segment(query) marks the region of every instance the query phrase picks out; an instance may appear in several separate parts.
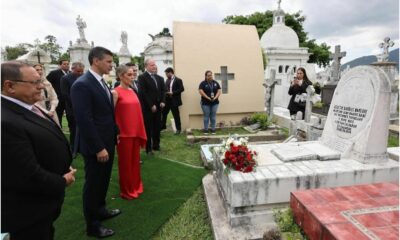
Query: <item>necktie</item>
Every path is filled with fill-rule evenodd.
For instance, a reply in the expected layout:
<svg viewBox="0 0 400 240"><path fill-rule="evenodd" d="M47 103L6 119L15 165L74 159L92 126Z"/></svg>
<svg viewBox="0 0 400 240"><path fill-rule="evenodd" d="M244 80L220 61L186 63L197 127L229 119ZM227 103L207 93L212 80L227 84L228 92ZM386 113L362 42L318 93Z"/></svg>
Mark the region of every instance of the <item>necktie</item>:
<svg viewBox="0 0 400 240"><path fill-rule="evenodd" d="M152 79L153 79L156 86L157 89L158 87L157 82L154 74L151 74Z"/></svg>
<svg viewBox="0 0 400 240"><path fill-rule="evenodd" d="M33 112L39 116L47 120L49 120L39 109L39 108L34 105L32 107L32 112Z"/></svg>
<svg viewBox="0 0 400 240"><path fill-rule="evenodd" d="M105 79L101 79L101 82L106 93L109 100L110 102L110 92L104 80Z"/></svg>

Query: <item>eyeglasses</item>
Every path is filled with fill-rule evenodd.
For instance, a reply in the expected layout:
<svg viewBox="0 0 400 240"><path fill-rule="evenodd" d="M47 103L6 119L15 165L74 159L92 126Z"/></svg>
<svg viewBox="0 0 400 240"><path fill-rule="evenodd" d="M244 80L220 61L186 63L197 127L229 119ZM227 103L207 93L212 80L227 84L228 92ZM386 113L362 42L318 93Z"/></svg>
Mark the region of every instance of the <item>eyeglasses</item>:
<svg viewBox="0 0 400 240"><path fill-rule="evenodd" d="M31 81L19 80L11 80L9 81L20 82L29 83L33 85L37 85L42 84L45 82L42 80Z"/></svg>

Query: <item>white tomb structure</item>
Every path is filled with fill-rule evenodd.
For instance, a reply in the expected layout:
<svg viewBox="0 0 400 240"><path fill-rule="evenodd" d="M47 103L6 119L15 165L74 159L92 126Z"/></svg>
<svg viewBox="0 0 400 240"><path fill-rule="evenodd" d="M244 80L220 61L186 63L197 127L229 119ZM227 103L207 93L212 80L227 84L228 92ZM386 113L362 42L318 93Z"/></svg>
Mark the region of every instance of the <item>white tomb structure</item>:
<svg viewBox="0 0 400 240"><path fill-rule="evenodd" d="M54 67L51 63L51 56L44 50L40 48L37 43L36 47L31 50L27 53L17 58L16 60L25 62L29 64L34 64L41 63L44 67L44 76L46 76L50 71L54 69Z"/></svg>
<svg viewBox="0 0 400 240"><path fill-rule="evenodd" d="M158 68L158 74L162 76L164 76L164 70L168 67L173 67L173 38L170 34L169 36L159 35L154 36L150 35L152 38L152 42L147 45L144 51L144 60L151 58L154 60Z"/></svg>
<svg viewBox="0 0 400 240"><path fill-rule="evenodd" d="M290 86L290 83L297 68L302 67L306 69L308 77L313 80L315 73L314 66L307 63L310 53L308 53L308 48L303 47L299 47L299 39L295 31L291 28L285 25L285 13L280 7L280 0L278 3L278 9L274 12L273 19L273 25L261 36L261 46L267 59L267 65L265 71L265 79L269 79L271 70L275 70L276 74L275 78L281 80L280 83L275 85L274 96L273 102L276 107L287 108L290 98L288 94L288 90Z"/></svg>
<svg viewBox="0 0 400 240"><path fill-rule="evenodd" d="M214 162L216 170L213 175L207 175L203 180L204 187L213 227L215 239L224 239L231 234L235 236L242 236L234 239L259 239L266 230L268 224L273 224L272 209L287 206L290 198L290 192L298 190L328 187L346 186L384 182L399 182L399 163L388 158L387 147L391 87L388 75L378 67L366 66L360 66L351 69L344 74L338 84L333 98L321 140L308 142L249 145L250 149L258 151L258 165L255 171L250 173L245 173L233 171L226 175L223 159L218 150L214 151ZM220 204L225 210L215 211L215 204Z"/></svg>

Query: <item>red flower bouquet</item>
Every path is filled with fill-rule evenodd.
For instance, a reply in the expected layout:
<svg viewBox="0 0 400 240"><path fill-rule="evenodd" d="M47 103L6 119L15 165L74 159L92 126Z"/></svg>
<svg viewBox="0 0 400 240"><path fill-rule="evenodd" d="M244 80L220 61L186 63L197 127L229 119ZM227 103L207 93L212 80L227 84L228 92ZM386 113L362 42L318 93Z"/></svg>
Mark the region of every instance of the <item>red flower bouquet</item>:
<svg viewBox="0 0 400 240"><path fill-rule="evenodd" d="M251 172L255 170L256 164L255 158L258 154L254 151L249 150L246 144L243 144L235 145L235 142L231 142L228 146L226 151L225 152L223 162L227 168L225 169L228 171L232 169L233 170L244 172L244 173Z"/></svg>

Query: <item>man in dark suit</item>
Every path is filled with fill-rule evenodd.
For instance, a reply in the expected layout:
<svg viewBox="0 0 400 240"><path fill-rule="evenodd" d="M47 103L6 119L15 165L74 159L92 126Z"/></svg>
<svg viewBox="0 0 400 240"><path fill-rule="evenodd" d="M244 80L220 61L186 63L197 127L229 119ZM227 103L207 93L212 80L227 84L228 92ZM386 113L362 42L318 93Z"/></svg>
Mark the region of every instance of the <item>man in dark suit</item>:
<svg viewBox="0 0 400 240"><path fill-rule="evenodd" d="M164 79L156 74L157 68L154 59L146 59L144 64L145 64L146 71L138 77L139 89L139 93L143 102L142 107L143 116L145 121L145 125L147 137L146 153L151 154L153 150L158 151L160 150L160 143L161 111L165 105L165 86Z"/></svg>
<svg viewBox="0 0 400 240"><path fill-rule="evenodd" d="M9 232L12 240L30 239L41 239L48 240L53 239L54 235L53 223L60 214L66 187L72 184L75 180L75 169L69 168L72 160L69 145L58 125L48 116L33 104L41 99L41 92L44 88L43 82L34 68L25 63L15 61L1 63L1 89L2 93L1 100L1 183L1 232Z"/></svg>
<svg viewBox="0 0 400 240"><path fill-rule="evenodd" d="M113 230L102 226L101 221L118 215L122 212L118 209L106 210L106 196L109 184L114 156L115 146L117 142L118 128L115 121L113 99L110 91L102 77L103 74L107 74L112 70L113 56L111 51L102 47L94 47L89 53L89 62L91 66L88 71L76 80L71 89L71 97L74 114L77 126L76 146L79 148L76 151L81 153L85 161L85 181L83 191L83 206L84 214L87 226L87 235L103 238L114 234Z"/></svg>
<svg viewBox="0 0 400 240"><path fill-rule="evenodd" d="M59 63L59 69L51 71L47 76L47 80L51 83L57 95L59 102L57 106L56 111L60 124L62 124L62 118L65 108L65 102L62 96L61 91L61 78L65 75L69 73L69 61L67 60L60 60Z"/></svg>
<svg viewBox="0 0 400 240"><path fill-rule="evenodd" d="M68 126L70 134L70 144L74 149L74 143L76 132L76 125L75 118L73 114L73 110L72 105L70 94L70 90L73 84L76 80L79 77L83 74L84 70L84 64L79 62L73 62L71 68L71 72L61 78L61 84L60 88L62 97L64 99L65 103L65 107L66 117L68 122ZM73 153L74 157L75 153Z"/></svg>
<svg viewBox="0 0 400 240"><path fill-rule="evenodd" d="M184 90L183 83L181 79L175 76L173 68L169 67L164 71L167 77L166 84L166 98L165 107L163 110L162 125L161 129L166 129L167 116L168 116L170 110L171 110L174 118L176 129L176 134L181 134L181 123L180 119L179 106L182 106L181 94Z"/></svg>

